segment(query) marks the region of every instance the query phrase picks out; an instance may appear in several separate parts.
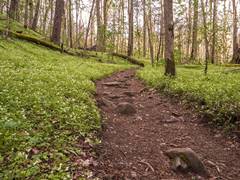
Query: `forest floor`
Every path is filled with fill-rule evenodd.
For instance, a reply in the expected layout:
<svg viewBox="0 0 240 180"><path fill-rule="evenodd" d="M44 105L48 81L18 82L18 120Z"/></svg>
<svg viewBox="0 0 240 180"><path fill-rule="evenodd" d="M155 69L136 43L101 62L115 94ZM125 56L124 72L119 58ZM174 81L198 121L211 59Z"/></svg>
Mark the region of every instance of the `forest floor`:
<svg viewBox="0 0 240 180"><path fill-rule="evenodd" d="M101 136L102 143L97 147L98 160L98 164L95 169L95 175L101 179L197 179L201 179L198 175L190 173L184 174L175 172L171 169L169 159L164 154L165 151L174 148L192 148L200 157L211 177L210 179L240 179L240 143L235 141L208 127L197 114L187 107L174 100L160 94L153 89L149 89L135 76L136 70L128 70L115 74L110 77L101 80L96 83L97 87L96 99L101 110L104 121L103 124L103 130ZM130 115L124 115L118 113L119 109L118 105L125 102L131 103L137 112Z"/></svg>

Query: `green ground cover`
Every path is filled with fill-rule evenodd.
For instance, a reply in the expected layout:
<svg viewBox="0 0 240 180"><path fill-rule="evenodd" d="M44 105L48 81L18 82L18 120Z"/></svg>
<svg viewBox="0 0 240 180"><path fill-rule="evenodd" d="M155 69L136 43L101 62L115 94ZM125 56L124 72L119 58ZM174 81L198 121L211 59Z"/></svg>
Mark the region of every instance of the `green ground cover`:
<svg viewBox="0 0 240 180"><path fill-rule="evenodd" d="M70 178L72 170L74 172L74 165L69 162L69 156L73 153L79 153L80 150L75 145L79 137L88 135L100 127L100 117L92 95L95 90L94 80L98 79L110 74L115 71L130 67L126 62L115 58L113 62L118 64L108 63L113 61L111 57L105 57L100 63L98 58L92 58L84 59L59 53L30 43L18 40L8 40L0 39L0 144L0 179L21 179L37 177L40 179L58 179L62 177Z"/></svg>
<svg viewBox="0 0 240 180"><path fill-rule="evenodd" d="M210 66L208 75L206 77L203 72L203 66L195 65L187 65L177 66L177 78L172 78L163 76L164 72L164 68L163 65L153 68L149 65L143 69L138 72L138 76L145 81L148 85L157 89L169 95L178 96L179 98L188 102L192 102L200 112L204 114L209 119L209 123L211 123L215 125L224 126L226 129L239 128L240 118L240 72L238 66Z"/></svg>

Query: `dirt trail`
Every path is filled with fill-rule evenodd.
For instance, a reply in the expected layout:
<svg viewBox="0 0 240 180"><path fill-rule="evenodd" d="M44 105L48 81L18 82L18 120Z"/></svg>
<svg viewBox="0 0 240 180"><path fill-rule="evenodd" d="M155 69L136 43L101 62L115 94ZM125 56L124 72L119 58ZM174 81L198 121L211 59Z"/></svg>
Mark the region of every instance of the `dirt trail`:
<svg viewBox="0 0 240 180"><path fill-rule="evenodd" d="M102 135L102 143L98 150L98 165L96 169L96 176L102 179L144 179L148 180L155 179L188 179L201 178L196 175L191 173L183 174L172 171L170 167L169 159L162 153L172 148L183 148L188 147L193 149L200 157L210 174L212 179L229 179L240 180L240 147L239 143L233 141L219 134L213 133L210 128L204 126L204 125L195 113L180 104L160 95L156 91L146 88L135 76L135 70L129 70L123 72L117 73L110 77L97 82L97 94L96 96L98 104L102 111L102 115L104 119L104 123ZM122 115L116 112L116 106L123 102L129 102L133 104L136 109L137 113L130 116Z"/></svg>

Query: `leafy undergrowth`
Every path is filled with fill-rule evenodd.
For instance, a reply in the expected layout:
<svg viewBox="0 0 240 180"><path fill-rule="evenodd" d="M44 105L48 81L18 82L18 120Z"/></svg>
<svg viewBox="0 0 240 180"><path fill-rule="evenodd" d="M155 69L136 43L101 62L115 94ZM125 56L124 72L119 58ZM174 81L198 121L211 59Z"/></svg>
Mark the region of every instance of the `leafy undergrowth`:
<svg viewBox="0 0 240 180"><path fill-rule="evenodd" d="M206 77L203 73L203 67L196 65L188 65L184 66L177 66L177 78L172 78L163 76L164 70L163 66L153 68L149 66L143 69L138 72L138 76L142 79L149 85L169 95L176 96L182 99L195 105L197 110L199 110L208 119L211 124L224 127L226 131L227 130L233 130L239 129L240 119L240 95L239 91L240 87L240 71L236 74L233 68L229 68L217 66L209 66L209 73Z"/></svg>
<svg viewBox="0 0 240 180"><path fill-rule="evenodd" d="M0 179L64 179L69 179L74 171L74 164L70 162L70 158L71 154L78 154L82 152L76 144L83 137L89 136L92 132L100 127L100 117L92 96L95 90L93 81L116 71L131 67L123 61L118 60L119 64L99 63L97 59L84 59L59 53L39 46L22 41L16 40L5 40L1 39L0 42L0 149Z"/></svg>
<svg viewBox="0 0 240 180"><path fill-rule="evenodd" d="M9 26L10 27L10 31L17 32L21 32L22 34L22 32L27 35L31 35L32 37L41 38L45 38L42 35L36 32L29 29L25 29L22 24L16 21L10 20L8 23L6 16L2 15L0 15L0 29L5 29Z"/></svg>

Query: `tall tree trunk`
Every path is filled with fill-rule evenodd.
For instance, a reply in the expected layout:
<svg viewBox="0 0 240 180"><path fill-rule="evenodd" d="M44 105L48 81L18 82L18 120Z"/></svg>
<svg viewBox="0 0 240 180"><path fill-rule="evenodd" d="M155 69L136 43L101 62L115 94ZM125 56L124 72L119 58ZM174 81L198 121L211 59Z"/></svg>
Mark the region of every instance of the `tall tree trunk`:
<svg viewBox="0 0 240 180"><path fill-rule="evenodd" d="M149 16L147 24L148 33L149 45L150 52L151 64L153 67L154 65L154 52L152 40L152 35L153 37L152 30L152 15L151 4L152 4L151 0L148 0L148 18Z"/></svg>
<svg viewBox="0 0 240 180"><path fill-rule="evenodd" d="M240 64L240 48L238 42L238 28L237 24L238 22L237 17L238 17L237 13L237 9L236 0L232 0L233 8L233 52L232 63L239 64Z"/></svg>
<svg viewBox="0 0 240 180"><path fill-rule="evenodd" d="M107 31L108 15L108 0L104 0L103 5L103 41L102 43L105 51L106 41L106 37L107 39L106 35Z"/></svg>
<svg viewBox="0 0 240 180"><path fill-rule="evenodd" d="M128 8L129 22L129 26L128 41L128 56L132 56L133 54L133 32L134 28L133 25L133 0L128 0Z"/></svg>
<svg viewBox="0 0 240 180"><path fill-rule="evenodd" d="M124 12L125 8L125 0L122 0L121 3L121 8L122 12L121 19L121 28L122 26L121 32L122 36L121 43L121 52L124 53L125 53L126 47L126 42L124 37L125 33L125 10Z"/></svg>
<svg viewBox="0 0 240 180"><path fill-rule="evenodd" d="M207 74L208 66L209 56L210 58L209 53L209 48L208 33L207 20L206 16L206 12L205 5L203 0L201 0L202 9L204 28L204 33L205 49L205 74Z"/></svg>
<svg viewBox="0 0 240 180"><path fill-rule="evenodd" d="M97 44L96 42L97 51L104 51L103 38L104 40L104 29L102 23L101 17L100 6L100 0L96 0L96 11L97 27Z"/></svg>
<svg viewBox="0 0 240 180"><path fill-rule="evenodd" d="M161 8L161 13L159 22L160 26L159 43L157 55L157 62L159 62L160 58L160 56L162 59L163 57L161 57L161 49L162 49L164 38L164 13L163 0L161 0L161 4L160 2Z"/></svg>
<svg viewBox="0 0 240 180"><path fill-rule="evenodd" d="M37 26L39 17L40 6L41 0L38 0L36 5L34 19L33 17L33 21L31 29L35 31L36 31Z"/></svg>
<svg viewBox="0 0 240 180"><path fill-rule="evenodd" d="M217 26L217 0L212 1L214 2L213 17L213 27L212 31L213 30L212 46L211 50L212 48L211 55L211 60L212 64L214 64L216 60L216 42Z"/></svg>
<svg viewBox="0 0 240 180"><path fill-rule="evenodd" d="M69 9L68 14L69 12L69 36L70 48L73 48L73 33L72 30L73 32L72 28L73 24L72 26L72 1L70 0L68 0Z"/></svg>
<svg viewBox="0 0 240 180"><path fill-rule="evenodd" d="M87 27L86 32L84 46L85 50L87 48L88 38L89 33L90 29L92 23L90 23L94 20L92 20L95 13L94 10L95 4L95 0L93 0L92 3L92 5L90 13L90 17L89 18Z"/></svg>
<svg viewBox="0 0 240 180"><path fill-rule="evenodd" d="M141 1L143 2L143 56L146 57L146 1L145 0Z"/></svg>
<svg viewBox="0 0 240 180"><path fill-rule="evenodd" d="M188 29L187 44L187 51L186 55L188 59L190 56L191 47L190 49L191 45L192 33L192 0L189 0L188 5L188 11L187 15L188 23Z"/></svg>
<svg viewBox="0 0 240 180"><path fill-rule="evenodd" d="M47 5L47 3L48 0L45 0L45 5L46 5L48 6L46 8L46 10L44 14L43 21L43 34L47 33L46 32L47 19L49 12L51 8L51 5L49 4Z"/></svg>
<svg viewBox="0 0 240 180"><path fill-rule="evenodd" d="M191 56L190 58L192 61L196 59L197 57L198 41L197 43L198 31L198 0L194 0L193 7L194 5L194 10L193 25L192 43L192 47Z"/></svg>
<svg viewBox="0 0 240 180"><path fill-rule="evenodd" d="M80 37L79 33L80 33L81 24L79 19L80 9L80 2L79 0L75 0L76 11L75 9L76 12L75 13L76 20L75 29L75 38L77 42L76 42L77 44L78 49L80 46L80 41L78 37Z"/></svg>
<svg viewBox="0 0 240 180"><path fill-rule="evenodd" d="M8 15L10 18L15 20L17 15L18 8L19 4L19 0L11 0L10 5L9 12L8 10Z"/></svg>
<svg viewBox="0 0 240 180"><path fill-rule="evenodd" d="M33 8L33 0L29 0L29 22L28 23L30 27L31 27L33 20L34 13Z"/></svg>
<svg viewBox="0 0 240 180"><path fill-rule="evenodd" d="M29 4L29 0L25 0L25 7L24 20L24 28L28 28L28 15L29 9L28 11Z"/></svg>
<svg viewBox="0 0 240 180"><path fill-rule="evenodd" d="M165 68L165 75L175 76L176 75L176 71L174 57L174 33L173 14L173 0L164 0L164 15L165 33L165 59L166 63Z"/></svg>
<svg viewBox="0 0 240 180"><path fill-rule="evenodd" d="M52 35L51 40L55 43L59 45L60 45L61 37L61 29L62 21L62 17L64 13L64 0L57 0L56 3L55 10L54 23Z"/></svg>

